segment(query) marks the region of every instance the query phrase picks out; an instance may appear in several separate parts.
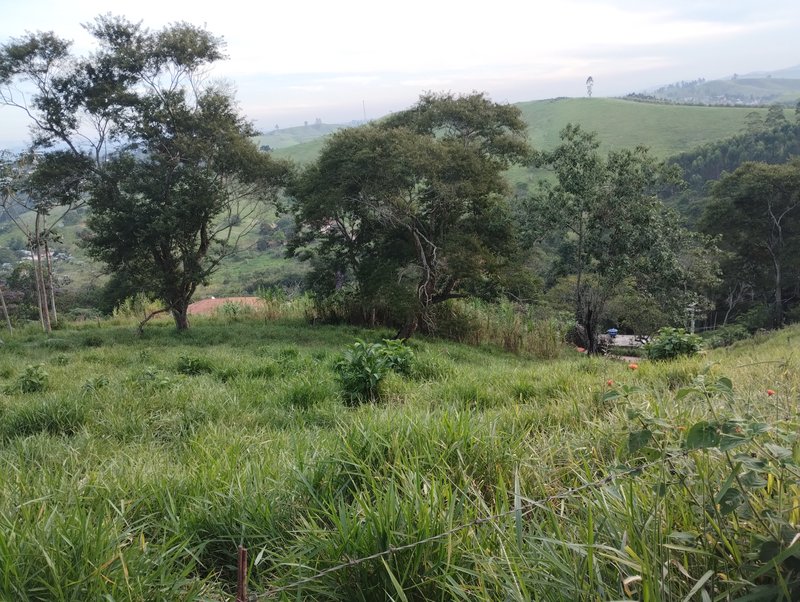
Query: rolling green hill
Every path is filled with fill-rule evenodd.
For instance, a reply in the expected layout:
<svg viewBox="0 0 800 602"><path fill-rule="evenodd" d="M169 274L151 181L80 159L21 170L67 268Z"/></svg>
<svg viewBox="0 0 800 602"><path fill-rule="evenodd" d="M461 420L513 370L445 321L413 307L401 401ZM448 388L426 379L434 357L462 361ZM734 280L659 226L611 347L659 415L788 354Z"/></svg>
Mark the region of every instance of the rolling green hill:
<svg viewBox="0 0 800 602"><path fill-rule="evenodd" d="M255 139L259 147L266 145L274 150L283 149L314 140L327 135L348 126L341 124L329 124L322 123L279 129L262 134Z"/></svg>
<svg viewBox="0 0 800 602"><path fill-rule="evenodd" d="M562 99L528 102L517 104L529 126L530 141L535 148L545 149L554 147L558 142L559 131L569 122L582 124L585 129L597 131L605 151L642 144L648 146L656 156L666 158L708 143L718 141L744 131L747 115L755 110L763 116L767 109L666 105L597 98L593 99ZM198 296L236 294L251 290L254 283L295 282L304 269L296 263L283 260L283 238L276 231L277 239L270 230L260 234L255 232L246 239L247 250L228 260L210 286ZM274 156L288 158L300 163L310 162L318 155L327 135L345 126L324 124L280 130L259 137L259 144L269 144L274 149ZM77 223L61 230L64 238L63 249L75 257L74 262L57 265L57 271L79 287L97 280L99 267L86 258L75 243L83 224ZM532 185L542 176L542 172L525 168L516 168L508 172L509 180L516 185ZM0 234L0 248L7 247L17 234L10 228ZM259 251L254 247L261 237L267 245L266 251ZM276 222L275 215L267 215L264 219L268 225Z"/></svg>
<svg viewBox="0 0 800 602"><path fill-rule="evenodd" d="M700 80L692 82L683 82L662 87L651 93L654 97L675 102L722 105L765 105L775 103L792 105L800 99L800 78L796 77L797 68L774 74L745 76L709 81Z"/></svg>
<svg viewBox="0 0 800 602"><path fill-rule="evenodd" d="M739 133L745 129L746 117L753 110L763 115L767 112L764 108L714 107L652 104L615 99L560 98L556 99L517 103L528 126L530 141L535 148L548 149L557 145L560 130L568 123L580 123L585 129L597 131L605 150L642 145L648 146L656 156L664 158L683 152L702 144L719 140ZM301 163L313 160L324 142L324 137L281 148L274 155L293 159Z"/></svg>

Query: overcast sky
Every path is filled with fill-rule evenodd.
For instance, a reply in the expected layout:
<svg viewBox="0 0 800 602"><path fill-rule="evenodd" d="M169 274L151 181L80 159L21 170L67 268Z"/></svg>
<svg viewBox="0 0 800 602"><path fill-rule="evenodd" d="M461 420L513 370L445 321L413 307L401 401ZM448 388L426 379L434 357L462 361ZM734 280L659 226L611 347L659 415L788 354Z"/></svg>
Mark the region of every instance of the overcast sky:
<svg viewBox="0 0 800 602"><path fill-rule="evenodd" d="M487 91L495 101L515 102L560 96L584 96L587 76L594 77L594 96L619 95L681 80L722 78L736 72L779 69L800 63L800 1L796 0L670 0L606 0L602 1L540 0L408 0L390 2L378 0L286 0L274 2L147 0L109 2L96 0L0 0L0 39L4 42L27 31L52 31L75 42L76 52L91 50L91 39L80 26L113 7L113 12L156 29L180 19L204 26L226 40L229 59L216 67L213 75L234 82L243 111L263 130L296 125L319 118L330 123L375 117L409 106L425 90L462 92ZM26 139L25 120L13 109L0 106L0 146L15 146Z"/></svg>

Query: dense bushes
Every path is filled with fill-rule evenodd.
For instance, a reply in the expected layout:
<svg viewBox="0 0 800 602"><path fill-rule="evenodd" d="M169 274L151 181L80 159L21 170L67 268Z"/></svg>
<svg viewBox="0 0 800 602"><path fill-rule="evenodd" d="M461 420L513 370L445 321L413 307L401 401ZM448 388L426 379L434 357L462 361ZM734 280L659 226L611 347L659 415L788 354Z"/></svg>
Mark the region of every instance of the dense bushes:
<svg viewBox="0 0 800 602"><path fill-rule="evenodd" d="M410 374L414 357L413 351L400 340L384 340L380 343L369 344L362 340L358 340L346 350L342 359L336 363L335 368L345 401L352 406L365 401L373 401L379 397L381 383L390 372L406 375Z"/></svg>
<svg viewBox="0 0 800 602"><path fill-rule="evenodd" d="M647 357L653 360L665 360L674 359L681 356L691 356L696 354L702 349L702 340L699 335L687 333L685 329L679 328L664 327L659 330L657 336L645 346Z"/></svg>

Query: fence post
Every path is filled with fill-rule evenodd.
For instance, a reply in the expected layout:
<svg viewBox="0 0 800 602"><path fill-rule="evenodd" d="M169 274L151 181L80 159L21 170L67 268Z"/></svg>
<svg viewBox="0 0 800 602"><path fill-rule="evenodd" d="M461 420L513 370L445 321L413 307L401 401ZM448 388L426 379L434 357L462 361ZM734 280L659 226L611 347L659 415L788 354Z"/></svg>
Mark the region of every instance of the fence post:
<svg viewBox="0 0 800 602"><path fill-rule="evenodd" d="M238 560L237 583L237 591L236 602L247 602L247 571L248 567L247 558L247 549L240 545L238 548Z"/></svg>

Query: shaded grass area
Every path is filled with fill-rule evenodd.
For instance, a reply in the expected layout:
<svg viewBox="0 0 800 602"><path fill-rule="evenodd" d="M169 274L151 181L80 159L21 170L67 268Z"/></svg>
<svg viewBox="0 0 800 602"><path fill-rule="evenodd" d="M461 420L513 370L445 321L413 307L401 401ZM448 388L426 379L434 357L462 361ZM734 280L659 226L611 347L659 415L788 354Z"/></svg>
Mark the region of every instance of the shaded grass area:
<svg viewBox="0 0 800 602"><path fill-rule="evenodd" d="M796 444L800 329L790 329L695 358L628 369L625 363L564 352L561 359L544 362L482 348L425 340L413 341L416 366L409 377L390 376L380 402L347 408L341 398L332 365L355 336L377 341L389 333L342 327L309 327L298 321L197 319L189 333L177 334L168 323L152 325L139 338L130 324L91 325L58 331L49 340L34 331L15 333L0 349L0 598L2 600L57 600L228 599L235 584L236 548L241 543L251 551L251 590L267 591L339 563L426 538L487 515L513 511L503 519L461 530L439 541L339 571L283 594L284 599L351 600L499 600L684 599L704 590L714 600L771 587L771 599L793 596L792 552L785 537L800 520L800 496L792 458ZM765 464L760 469L739 469L738 478L752 479L739 504L729 512L723 489L732 472L723 449L709 445L688 453L687 440L694 424L725 418L766 426L735 449ZM657 466L552 503L531 506L524 516L513 508L663 457ZM36 365L42 389L24 393L17 384ZM790 554L771 567L765 544ZM722 375L734 379L732 394L713 388Z"/></svg>

